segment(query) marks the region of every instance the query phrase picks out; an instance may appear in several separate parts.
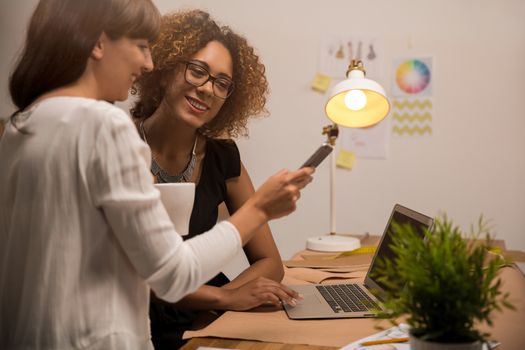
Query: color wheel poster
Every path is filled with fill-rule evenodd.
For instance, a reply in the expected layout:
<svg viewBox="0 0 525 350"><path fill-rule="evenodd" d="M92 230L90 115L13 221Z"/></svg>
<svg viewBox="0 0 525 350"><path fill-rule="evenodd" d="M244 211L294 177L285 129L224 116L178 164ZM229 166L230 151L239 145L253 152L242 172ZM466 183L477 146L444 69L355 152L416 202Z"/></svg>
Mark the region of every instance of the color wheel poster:
<svg viewBox="0 0 525 350"><path fill-rule="evenodd" d="M432 134L432 113L433 109L432 102L433 62L432 57L425 57L423 58L405 58L394 60L393 64L392 95L392 108L391 112L392 122L392 133L401 136L423 136Z"/></svg>

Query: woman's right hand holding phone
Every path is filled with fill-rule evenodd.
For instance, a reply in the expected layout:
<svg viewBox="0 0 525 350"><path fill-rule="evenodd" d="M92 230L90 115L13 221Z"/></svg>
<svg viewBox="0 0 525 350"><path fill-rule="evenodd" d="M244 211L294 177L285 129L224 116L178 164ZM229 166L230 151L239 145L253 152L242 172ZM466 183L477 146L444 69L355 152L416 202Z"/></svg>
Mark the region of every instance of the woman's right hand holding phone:
<svg viewBox="0 0 525 350"><path fill-rule="evenodd" d="M288 215L296 209L296 202L300 196L300 190L312 181L312 175L316 169L310 167L306 167L295 171L282 170L270 177L241 208L230 217L230 222L235 225L240 233L243 244L247 242L256 229L270 220L282 217Z"/></svg>
<svg viewBox="0 0 525 350"><path fill-rule="evenodd" d="M282 170L271 177L262 185L252 198L255 202L255 205L265 213L269 220L275 219L289 214L296 209L296 202L300 197L300 190L312 181L312 175L315 170L312 168L304 168L299 170L291 172L287 170Z"/></svg>

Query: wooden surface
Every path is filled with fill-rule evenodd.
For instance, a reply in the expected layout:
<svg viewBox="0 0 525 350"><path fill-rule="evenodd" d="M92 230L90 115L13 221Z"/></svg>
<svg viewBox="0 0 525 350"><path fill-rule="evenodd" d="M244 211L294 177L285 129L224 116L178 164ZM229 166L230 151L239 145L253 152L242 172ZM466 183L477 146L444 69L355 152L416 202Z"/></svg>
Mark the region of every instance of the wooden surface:
<svg viewBox="0 0 525 350"><path fill-rule="evenodd" d="M497 350L525 350L525 279L522 273L515 267L506 267L501 270L502 288L503 293L510 293L510 300L516 309L512 310L505 309L501 312L496 312L492 315L493 327L482 325L480 330L491 333L491 338L502 342ZM226 322L226 324L221 324L228 334L233 335L228 338L216 338L224 334L209 332L208 336L192 338L182 349L187 350L197 349L199 346L232 349L266 349L271 350L276 349L301 350L334 350L339 348L320 343L316 343L320 345L288 344L292 341L275 342L275 335L287 329L290 333L295 334L294 338L302 339L303 330L299 330L292 327L295 321L286 319L279 324L275 319L270 325L261 326L262 320L268 314L260 314L249 323L250 328L255 323L259 322L258 328L253 329L254 334L263 330L271 333L274 342L266 342L253 340L233 339L231 338L243 338L233 331L239 327L239 323ZM375 332L371 330L365 335L357 335L358 327L355 325L351 327L344 327L347 332L350 328L351 333L356 333L353 341ZM333 327L335 322L326 322L327 327ZM224 320L227 315L223 315L218 321ZM360 318L348 321L360 322ZM242 325L249 324L244 319ZM243 316L248 313L237 313ZM369 321L361 319L363 323ZM319 329L317 323L315 328ZM305 342L311 344L313 342Z"/></svg>
<svg viewBox="0 0 525 350"><path fill-rule="evenodd" d="M210 347L232 349L268 350L334 350L339 348L324 346L316 346L292 344L272 343L244 340L240 340L217 338L192 338L186 345L181 348L183 350L194 350L201 346L206 347Z"/></svg>

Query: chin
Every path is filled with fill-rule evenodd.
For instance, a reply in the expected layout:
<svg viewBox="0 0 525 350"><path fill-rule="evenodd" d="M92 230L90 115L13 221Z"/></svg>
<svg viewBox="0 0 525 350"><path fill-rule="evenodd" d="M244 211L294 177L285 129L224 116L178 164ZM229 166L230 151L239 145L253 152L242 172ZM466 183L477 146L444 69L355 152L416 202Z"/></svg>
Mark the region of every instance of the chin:
<svg viewBox="0 0 525 350"><path fill-rule="evenodd" d="M181 120L186 124L196 129L202 127L205 123L202 119L196 116L191 113L186 113L188 114L181 114Z"/></svg>
<svg viewBox="0 0 525 350"><path fill-rule="evenodd" d="M197 121L194 120L189 123L189 124L196 129L198 129L204 126L205 124L206 123L201 120L197 120Z"/></svg>
<svg viewBox="0 0 525 350"><path fill-rule="evenodd" d="M115 97L112 101L115 102L122 102L127 100L129 95L128 90L125 93L123 92L116 96Z"/></svg>

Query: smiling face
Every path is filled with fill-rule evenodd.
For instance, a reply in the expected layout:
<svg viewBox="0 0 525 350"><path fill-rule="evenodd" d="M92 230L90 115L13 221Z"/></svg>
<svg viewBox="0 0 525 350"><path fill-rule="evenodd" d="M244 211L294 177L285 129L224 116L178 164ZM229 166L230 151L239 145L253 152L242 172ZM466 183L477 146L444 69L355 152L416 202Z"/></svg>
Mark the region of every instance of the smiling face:
<svg viewBox="0 0 525 350"><path fill-rule="evenodd" d="M214 95L212 79L208 80L204 85L197 87L187 82L185 76L186 68L186 64L181 63L177 65L177 69L168 85L163 103L167 105L173 117L197 129L209 122L217 115L225 100ZM233 73L232 57L227 48L222 44L216 41L212 41L188 59L191 63L199 66L207 70L214 78L221 78L232 79ZM220 80L215 82L220 85ZM187 74L192 75L191 70Z"/></svg>
<svg viewBox="0 0 525 350"><path fill-rule="evenodd" d="M132 39L125 37L116 40L112 40L103 34L100 40L101 55L99 59L99 63L96 68L97 78L99 82L100 94L99 98L109 101L122 101L128 99L128 92L135 81L142 73L153 69L148 40L146 39Z"/></svg>

